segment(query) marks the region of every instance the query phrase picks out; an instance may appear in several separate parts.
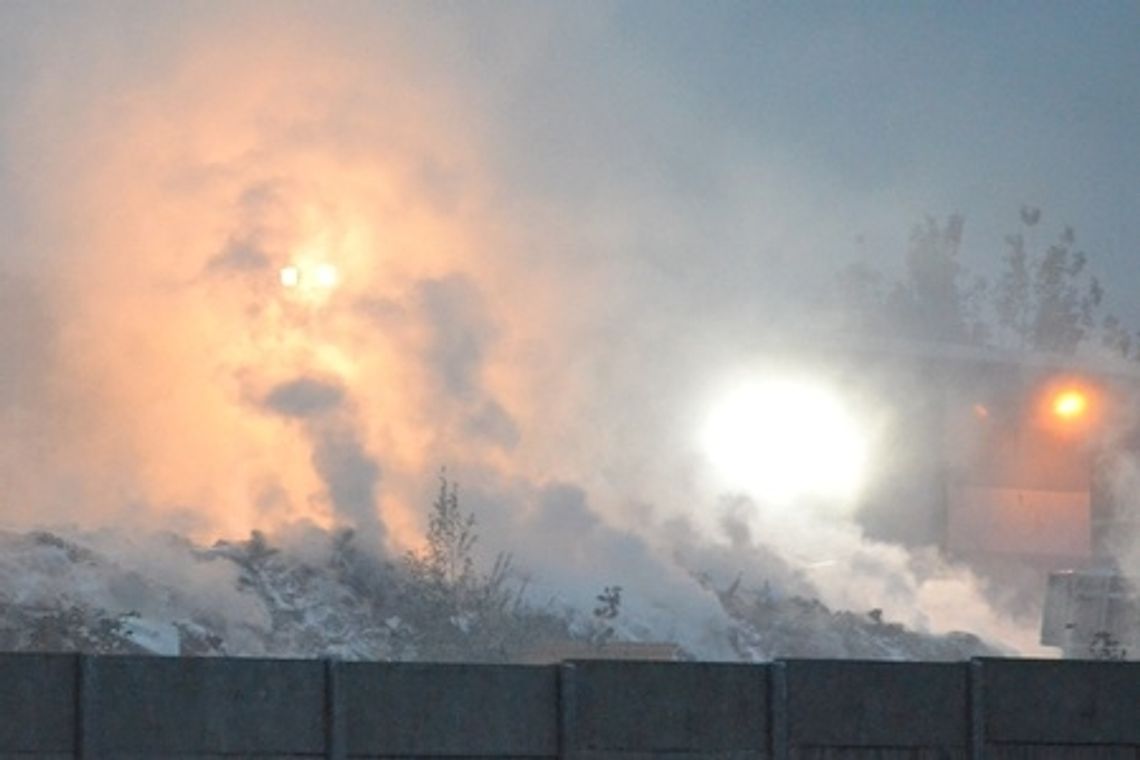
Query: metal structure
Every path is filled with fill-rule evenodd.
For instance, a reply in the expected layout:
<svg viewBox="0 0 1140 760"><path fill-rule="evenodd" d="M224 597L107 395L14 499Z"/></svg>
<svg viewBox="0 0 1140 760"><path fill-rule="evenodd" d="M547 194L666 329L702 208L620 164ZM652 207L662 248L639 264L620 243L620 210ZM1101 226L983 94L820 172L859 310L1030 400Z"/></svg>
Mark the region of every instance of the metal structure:
<svg viewBox="0 0 1140 760"><path fill-rule="evenodd" d="M1008 353L962 346L893 342L824 352L820 366L840 367L840 382L891 410L891 427L897 440L888 440L888 465L866 495L859 517L870 536L910 545L935 545L999 585L1020 589L1043 609L1042 644L1060 647L1067 657L1140 657L1140 606L1137 602L1137 584L1128 578L1129 568L1140 567L1140 371L1131 366Z"/></svg>

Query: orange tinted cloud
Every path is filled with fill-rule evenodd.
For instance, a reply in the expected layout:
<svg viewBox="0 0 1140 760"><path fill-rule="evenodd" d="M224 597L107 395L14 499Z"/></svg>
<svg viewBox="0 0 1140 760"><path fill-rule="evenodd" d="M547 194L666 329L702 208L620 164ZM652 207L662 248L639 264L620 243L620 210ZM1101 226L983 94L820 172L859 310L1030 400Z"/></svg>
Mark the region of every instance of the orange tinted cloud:
<svg viewBox="0 0 1140 760"><path fill-rule="evenodd" d="M39 272L53 294L57 333L45 422L53 426L51 463L39 463L74 482L82 510L55 515L83 520L123 514L124 505L137 504L200 534L229 534L303 517L327 524L342 521L316 463L314 436L330 430L266 410L263 399L282 383L301 377L333 377L348 390L335 428L350 431L380 471L379 507L397 543L412 542L420 496L438 465L458 458L506 466L503 448L517 440L524 398L500 399L501 392L526 386L506 356L538 333L543 297L510 295L528 275L510 269L496 252L504 243L487 202L487 180L463 124L449 118L449 93L424 91L401 80L400 51L337 49L339 40L285 20L258 30L257 44L214 28L179 39L182 52L154 76L112 77L103 96L77 93L65 78L43 80L23 122L50 121L53 160L37 174L37 201L42 217L60 224L36 240L50 263ZM335 286L316 295L282 287L281 272L286 266L335 270ZM20 142L34 150L46 150L46 142L30 132ZM34 483L22 495L37 499Z"/></svg>

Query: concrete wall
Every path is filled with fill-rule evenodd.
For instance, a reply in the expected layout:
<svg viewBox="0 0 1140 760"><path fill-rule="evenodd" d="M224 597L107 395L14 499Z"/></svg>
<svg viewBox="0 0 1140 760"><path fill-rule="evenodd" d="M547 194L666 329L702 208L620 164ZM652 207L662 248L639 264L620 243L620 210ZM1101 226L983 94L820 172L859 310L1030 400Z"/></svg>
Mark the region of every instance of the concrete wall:
<svg viewBox="0 0 1140 760"><path fill-rule="evenodd" d="M558 671L555 667L436 664L412 664L344 663L336 666L346 750L351 757L399 757L470 756L510 758L558 756L559 729Z"/></svg>
<svg viewBox="0 0 1140 760"><path fill-rule="evenodd" d="M791 756L804 758L882 756L884 752L910 757L918 750L928 750L931 757L965 757L970 744L971 728L968 711L969 671L965 665L945 663L899 663L818 660L781 662L774 666L784 705L787 745Z"/></svg>
<svg viewBox="0 0 1140 760"><path fill-rule="evenodd" d="M668 663L599 661L570 663L561 666L562 724L564 728L562 755L587 760L636 760L663 755L696 759L729 758L748 760L769 756L769 672L765 666L694 663Z"/></svg>
<svg viewBox="0 0 1140 760"><path fill-rule="evenodd" d="M978 716L988 755L994 758L1057 758L1080 757L1140 759L1140 662L1117 663L1068 661L1050 662L1006 660L990 660L976 664L974 677Z"/></svg>
<svg viewBox="0 0 1140 760"><path fill-rule="evenodd" d="M581 760L672 758L681 760L997 758L1140 758L1140 663L998 660L953 664L794 660L764 665L579 661L550 666L436 665L222 659L0 655L0 760L43 758L394 758L574 758Z"/></svg>
<svg viewBox="0 0 1140 760"><path fill-rule="evenodd" d="M95 756L223 755L324 756L326 743L325 666L321 662L232 659L155 658L83 659L79 679L83 687L81 735L85 749Z"/></svg>
<svg viewBox="0 0 1140 760"><path fill-rule="evenodd" d="M23 753L38 757L71 757L76 750L78 661L76 657L43 655L0 655L0 756Z"/></svg>

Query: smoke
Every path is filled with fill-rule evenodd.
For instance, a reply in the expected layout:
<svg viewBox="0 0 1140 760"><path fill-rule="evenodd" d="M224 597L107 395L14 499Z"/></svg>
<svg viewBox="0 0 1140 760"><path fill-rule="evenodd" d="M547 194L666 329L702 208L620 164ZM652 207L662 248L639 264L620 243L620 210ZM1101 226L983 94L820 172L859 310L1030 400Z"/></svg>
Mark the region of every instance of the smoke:
<svg viewBox="0 0 1140 760"><path fill-rule="evenodd" d="M312 448L312 468L324 486L324 493L331 511L350 526L359 531L373 549L383 546L384 527L377 513L377 493L381 472L380 465L364 448L351 411L343 410L345 390L334 382L303 377L276 385L264 399L263 406L270 411L286 417L303 421L305 434Z"/></svg>
<svg viewBox="0 0 1140 760"><path fill-rule="evenodd" d="M438 469L445 464L480 521L486 551L509 550L535 576L535 589L586 608L604 584L623 584L634 612L660 636L699 643L714 654L718 605L692 574L704 570L725 586L737 573L857 611L873 609L925 630L967 629L1025 648L1027 637L985 604L975 578L935 557L865 540L853 521L741 502L717 505L694 439L709 381L789 323L811 328L812 284L834 268L833 257L812 255L851 238L847 218L822 219L817 172L726 127L706 125L703 110L621 44L617 12L579 13L556 7L470 11L450 7L233 3L223 7L126 5L65 9L15 5L0 12L28 37L16 50L24 74L3 83L3 226L13 231L0 258L0 423L5 525L76 522L87 526L145 524L208 539L305 524L354 527L378 552L416 548ZM852 215L882 226L897 213L852 193ZM611 55L561 59L561 39ZM309 283L319 266L335 272L335 288ZM297 288L282 287L286 267L300 271Z"/></svg>
<svg viewBox="0 0 1140 760"><path fill-rule="evenodd" d="M1104 464L1105 471L1103 475L1108 492L1108 513L1100 516L1102 523L1100 540L1105 544L1103 548L1116 562L1122 574L1134 583L1140 578L1140 500L1137 496L1140 492L1140 467L1134 457L1119 456Z"/></svg>
<svg viewBox="0 0 1140 760"><path fill-rule="evenodd" d="M333 383L305 377L284 382L272 389L264 401L264 407L283 416L303 419L329 412L341 405L344 395L344 389Z"/></svg>

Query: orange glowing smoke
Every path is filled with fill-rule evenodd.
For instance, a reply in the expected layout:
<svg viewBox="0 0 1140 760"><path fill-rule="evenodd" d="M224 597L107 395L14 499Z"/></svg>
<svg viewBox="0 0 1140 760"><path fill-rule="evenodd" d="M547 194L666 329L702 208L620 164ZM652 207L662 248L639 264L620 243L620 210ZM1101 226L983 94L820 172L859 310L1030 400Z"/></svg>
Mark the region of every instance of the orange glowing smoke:
<svg viewBox="0 0 1140 760"><path fill-rule="evenodd" d="M327 525L339 521L315 469L308 423L266 412L259 402L276 383L308 374L332 377L349 390L333 424L350 427L382 470L378 508L394 544L413 544L439 467L476 462L511 476L504 449L465 437L466 421L492 399L525 435L537 386L517 356L534 354L555 308L534 267L521 268L485 199L491 194L466 120L454 116L449 93L424 90L401 81L401 50L348 49L303 23L275 22L249 36L215 27L182 40L186 49L152 76L136 75L98 82L99 97L72 89L73 76L45 77L25 119L20 155L39 157L26 197L39 204L42 231L28 260L40 257L59 313L51 380L43 382L42 454L0 457L10 504L23 504L34 519L103 520L141 503L173 527L203 536L231 535L303 518ZM489 335L469 387L449 390L428 362L440 329L426 322L421 283L449 278L470 283ZM75 484L45 497L43 483ZM64 504L54 515L41 505Z"/></svg>
<svg viewBox="0 0 1140 760"><path fill-rule="evenodd" d="M1088 399L1082 391L1074 389L1058 392L1053 398L1052 407L1053 413L1058 417L1065 420L1072 420L1083 416L1088 408Z"/></svg>

